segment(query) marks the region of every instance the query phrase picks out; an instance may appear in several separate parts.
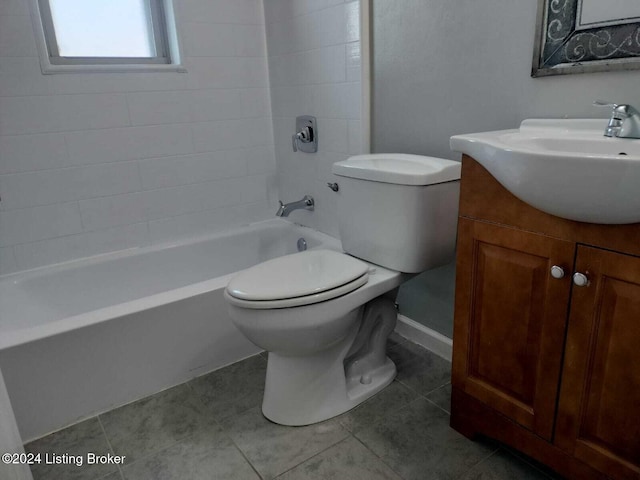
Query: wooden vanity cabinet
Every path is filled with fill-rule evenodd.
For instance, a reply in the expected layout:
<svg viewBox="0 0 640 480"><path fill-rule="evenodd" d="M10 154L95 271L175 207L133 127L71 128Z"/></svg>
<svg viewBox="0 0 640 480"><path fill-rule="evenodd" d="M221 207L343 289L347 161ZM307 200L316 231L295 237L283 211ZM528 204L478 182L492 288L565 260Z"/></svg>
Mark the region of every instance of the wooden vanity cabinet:
<svg viewBox="0 0 640 480"><path fill-rule="evenodd" d="M568 478L640 479L640 225L606 226L567 221L536 210L511 195L479 164L465 155L463 162L458 240L456 294L453 354L451 426L470 437L481 434L497 439L546 464ZM589 284L577 287L571 280L575 271L585 275Z"/></svg>

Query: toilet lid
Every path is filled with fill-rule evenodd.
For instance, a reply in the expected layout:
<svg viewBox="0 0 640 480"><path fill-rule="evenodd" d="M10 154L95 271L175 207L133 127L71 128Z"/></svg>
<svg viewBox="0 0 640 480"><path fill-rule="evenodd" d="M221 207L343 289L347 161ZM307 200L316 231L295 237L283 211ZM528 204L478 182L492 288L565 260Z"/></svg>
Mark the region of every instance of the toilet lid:
<svg viewBox="0 0 640 480"><path fill-rule="evenodd" d="M269 301L289 299L316 295L331 290L354 283L366 283L366 276L369 267L366 263L342 253L329 250L312 250L276 258L262 263L241 272L230 281L226 290L229 295L240 300L255 301Z"/></svg>
<svg viewBox="0 0 640 480"><path fill-rule="evenodd" d="M368 280L368 272L353 281L339 287L314 294L285 299L275 300L264 300L260 301L239 299L230 295L226 289L224 293L224 297L229 303L238 307L250 309L277 309L307 306L326 301L348 294L366 284Z"/></svg>

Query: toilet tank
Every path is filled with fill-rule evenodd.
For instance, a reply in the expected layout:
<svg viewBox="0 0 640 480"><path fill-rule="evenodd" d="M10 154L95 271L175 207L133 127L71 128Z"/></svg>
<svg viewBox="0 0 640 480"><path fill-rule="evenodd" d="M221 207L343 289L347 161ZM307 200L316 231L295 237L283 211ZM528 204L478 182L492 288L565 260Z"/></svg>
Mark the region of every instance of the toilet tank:
<svg viewBox="0 0 640 480"><path fill-rule="evenodd" d="M396 271L411 273L421 272L447 263L454 258L457 224L461 163L433 157L402 154L373 154L353 156L344 161L334 163L332 171L336 176L339 187L337 203L340 235L344 251L354 256Z"/></svg>

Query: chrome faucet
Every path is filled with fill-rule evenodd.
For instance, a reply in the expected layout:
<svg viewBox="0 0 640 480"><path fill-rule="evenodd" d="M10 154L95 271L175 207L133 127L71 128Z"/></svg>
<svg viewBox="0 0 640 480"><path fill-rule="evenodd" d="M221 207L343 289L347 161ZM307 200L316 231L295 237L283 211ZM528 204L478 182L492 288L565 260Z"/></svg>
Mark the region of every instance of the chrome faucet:
<svg viewBox="0 0 640 480"><path fill-rule="evenodd" d="M276 216L281 217L287 217L293 211L299 209L305 209L310 211L314 211L314 199L309 195L305 195L302 199L298 201L285 204L281 201L279 201L279 208L277 212L276 211Z"/></svg>
<svg viewBox="0 0 640 480"><path fill-rule="evenodd" d="M636 139L640 138L640 112L630 105L610 103L598 100L594 102L594 106L603 106L612 108L612 115L603 135L608 137L629 138Z"/></svg>

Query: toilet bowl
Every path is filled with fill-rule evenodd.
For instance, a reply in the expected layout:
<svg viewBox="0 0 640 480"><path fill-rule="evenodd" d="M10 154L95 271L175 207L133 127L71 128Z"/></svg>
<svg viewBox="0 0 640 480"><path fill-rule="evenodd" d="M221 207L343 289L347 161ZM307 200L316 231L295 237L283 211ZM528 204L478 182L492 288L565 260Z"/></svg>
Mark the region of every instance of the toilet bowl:
<svg viewBox="0 0 640 480"><path fill-rule="evenodd" d="M399 286L402 275L335 251L317 250L303 252L274 259L242 272L230 282L224 293L231 317L238 328L249 340L269 352L263 409L264 415L274 422L285 425L306 425L327 419L349 410L390 383L396 374L395 366L385 355L386 339L395 326L396 314L393 298L379 297L376 304L370 301ZM378 325L377 337L362 330L366 326ZM346 368L345 361L350 355L351 370ZM367 363L366 353L378 360ZM362 322L367 315L370 320Z"/></svg>
<svg viewBox="0 0 640 480"><path fill-rule="evenodd" d="M396 367L386 355L386 341L395 326L397 316L394 301L398 286L409 276L404 273L415 273L447 263L454 255L460 170L459 162L413 155L380 154L357 156L334 164L333 171L340 183L338 202L339 229L344 251L310 250L270 260L241 272L230 281L224 294L232 320L248 339L269 353L262 412L269 419L282 425L305 425L322 421L348 411L387 386L395 377Z"/></svg>

